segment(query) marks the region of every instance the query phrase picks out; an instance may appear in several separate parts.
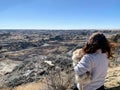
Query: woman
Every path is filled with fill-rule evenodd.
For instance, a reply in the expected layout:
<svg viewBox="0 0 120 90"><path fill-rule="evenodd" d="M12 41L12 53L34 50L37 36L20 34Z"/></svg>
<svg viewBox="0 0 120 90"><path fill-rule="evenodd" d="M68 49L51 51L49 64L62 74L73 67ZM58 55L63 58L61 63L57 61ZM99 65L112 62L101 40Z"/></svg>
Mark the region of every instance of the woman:
<svg viewBox="0 0 120 90"><path fill-rule="evenodd" d="M95 33L93 34L92 34L83 48L84 55L80 61L74 68L75 73L79 75L83 75L84 74L88 71L90 72L91 76L91 78L90 83L88 83L83 86L83 90L104 90L104 83L107 72L108 66L108 60L111 56L112 58L111 48L110 44L106 38L102 33Z"/></svg>

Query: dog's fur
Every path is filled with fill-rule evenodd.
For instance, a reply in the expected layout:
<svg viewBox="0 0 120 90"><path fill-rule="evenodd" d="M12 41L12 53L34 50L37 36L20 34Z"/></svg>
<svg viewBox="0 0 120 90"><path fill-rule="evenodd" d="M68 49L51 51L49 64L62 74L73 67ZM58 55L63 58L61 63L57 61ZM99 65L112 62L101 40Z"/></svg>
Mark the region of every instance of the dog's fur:
<svg viewBox="0 0 120 90"><path fill-rule="evenodd" d="M90 72L87 71L85 74L81 75L75 74L75 82L79 85L77 86L79 90L83 90L83 84L85 84L89 82L90 82ZM72 58L73 62L73 67L75 67L84 55L83 50L84 49L78 49L74 51L73 54Z"/></svg>

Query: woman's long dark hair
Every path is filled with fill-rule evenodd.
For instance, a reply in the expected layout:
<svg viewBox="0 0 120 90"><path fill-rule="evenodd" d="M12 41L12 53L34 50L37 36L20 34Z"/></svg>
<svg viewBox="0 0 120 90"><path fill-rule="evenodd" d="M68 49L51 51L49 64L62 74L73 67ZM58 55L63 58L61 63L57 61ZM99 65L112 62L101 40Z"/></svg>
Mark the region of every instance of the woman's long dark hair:
<svg viewBox="0 0 120 90"><path fill-rule="evenodd" d="M105 36L104 34L100 33L93 33L90 37L87 42L83 48L84 53L89 53L87 54L94 53L99 49L101 49L102 53L106 53L108 56L108 58L112 57L111 46L109 42Z"/></svg>

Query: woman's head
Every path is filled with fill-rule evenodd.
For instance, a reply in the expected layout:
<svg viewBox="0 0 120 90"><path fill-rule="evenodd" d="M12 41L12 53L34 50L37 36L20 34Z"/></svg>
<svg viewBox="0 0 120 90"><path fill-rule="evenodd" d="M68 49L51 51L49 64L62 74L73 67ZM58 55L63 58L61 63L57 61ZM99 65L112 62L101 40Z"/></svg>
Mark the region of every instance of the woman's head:
<svg viewBox="0 0 120 90"><path fill-rule="evenodd" d="M84 53L94 53L99 49L101 49L102 53L107 53L108 54L108 58L112 56L110 43L108 41L104 35L105 34L99 33L93 33L89 38L83 49L84 51Z"/></svg>

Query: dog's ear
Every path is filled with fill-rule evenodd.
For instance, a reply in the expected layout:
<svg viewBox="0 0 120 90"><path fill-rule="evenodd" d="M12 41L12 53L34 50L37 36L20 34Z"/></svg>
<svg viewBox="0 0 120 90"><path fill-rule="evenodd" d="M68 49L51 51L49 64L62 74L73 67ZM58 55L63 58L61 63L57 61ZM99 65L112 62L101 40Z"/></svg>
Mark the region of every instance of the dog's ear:
<svg viewBox="0 0 120 90"><path fill-rule="evenodd" d="M82 52L82 49L81 48L79 49L75 49L77 50L73 51L73 55L78 54L79 56Z"/></svg>
<svg viewBox="0 0 120 90"><path fill-rule="evenodd" d="M83 52L82 49L78 49L74 51L73 54L72 59L75 60L80 61L83 56Z"/></svg>
<svg viewBox="0 0 120 90"><path fill-rule="evenodd" d="M83 49L81 49L83 48L79 49L79 55L83 55Z"/></svg>

